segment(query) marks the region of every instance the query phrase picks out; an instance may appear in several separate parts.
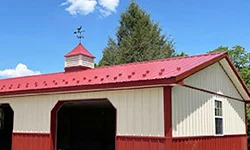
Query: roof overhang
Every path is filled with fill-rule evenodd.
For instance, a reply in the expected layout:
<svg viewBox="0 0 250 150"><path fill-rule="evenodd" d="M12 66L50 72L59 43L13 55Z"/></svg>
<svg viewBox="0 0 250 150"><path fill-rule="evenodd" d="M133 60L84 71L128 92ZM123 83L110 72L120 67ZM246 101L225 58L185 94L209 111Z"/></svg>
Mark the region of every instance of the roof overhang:
<svg viewBox="0 0 250 150"><path fill-rule="evenodd" d="M211 59L183 72L179 74L175 74L171 77L154 76L154 79L147 79L141 78L137 80L123 81L107 83L102 83L100 82L96 84L82 84L76 85L76 84L65 86L61 86L63 85L49 87L47 86L43 86L39 88L35 88L25 89L25 88L18 90L9 90L0 92L0 96L20 95L35 94L57 93L62 92L90 91L111 90L134 88L139 88L163 86L169 86L184 85L183 80L188 77L205 68L215 63L219 62L232 81L239 92L242 96L245 101L250 101L250 95L249 90L229 58L227 53L221 53L221 54Z"/></svg>
<svg viewBox="0 0 250 150"><path fill-rule="evenodd" d="M0 92L0 97L2 96L7 97L5 96L20 95L32 95L36 94L55 93L68 92L87 91L103 91L124 89L135 88L155 87L166 86L170 86L177 85L176 79L173 77L174 78L162 79L149 80L133 81L127 82L111 83L105 84L87 85L83 85L67 87L49 88L40 89L30 90L25 90L6 92Z"/></svg>
<svg viewBox="0 0 250 150"><path fill-rule="evenodd" d="M235 86L235 87L238 91L244 100L249 101L250 101L250 93L248 88L243 80L235 67L232 63L229 57L227 55L225 58L219 61L221 65Z"/></svg>

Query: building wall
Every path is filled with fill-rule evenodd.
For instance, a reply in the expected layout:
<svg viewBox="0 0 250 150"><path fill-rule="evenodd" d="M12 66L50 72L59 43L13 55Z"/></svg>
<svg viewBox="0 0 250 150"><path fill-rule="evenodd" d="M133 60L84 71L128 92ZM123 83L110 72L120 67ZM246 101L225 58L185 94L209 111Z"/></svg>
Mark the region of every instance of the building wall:
<svg viewBox="0 0 250 150"><path fill-rule="evenodd" d="M166 143L166 139L164 138L146 137L134 137L122 136L118 136L116 140L116 150L169 150L171 149L167 147Z"/></svg>
<svg viewBox="0 0 250 150"><path fill-rule="evenodd" d="M225 72L221 66L219 62L218 62L198 72L186 79L184 81L185 84L199 88L204 89L222 94L232 97L240 99L242 99L242 98L228 76Z"/></svg>
<svg viewBox="0 0 250 150"><path fill-rule="evenodd" d="M123 135L160 136L164 136L164 128L163 93L163 88L145 88L143 89L138 89L124 90L114 91L92 92L71 93L71 94L66 93L64 94L39 95L18 97L0 98L1 103L9 103L14 111L14 132L23 133L50 133L50 113L52 109L59 100L89 99L94 98L108 98L111 102L117 109L117 135Z"/></svg>
<svg viewBox="0 0 250 150"><path fill-rule="evenodd" d="M172 118L173 138L169 137L164 137L163 88L152 88L97 92L86 92L67 94L62 94L42 95L6 98L0 98L1 103L10 103L15 112L13 142L13 150L43 150L50 149L51 137L49 133L50 127L50 110L54 107L58 100L82 99L95 98L108 98L117 109L117 129L116 150L167 150L199 150L203 149L210 150L219 150L223 149L232 150L246 150L247 140L245 133L245 108L243 102L234 100L229 98L219 97L215 95L180 86L172 87ZM224 120L225 136L214 136L214 130L213 101L215 97L223 100ZM206 85L212 88L212 84L217 84L216 76L220 77L222 75L218 74L203 74L206 75L215 75L214 78L209 78L216 80L212 80L205 82L200 79L197 83L189 82L194 86L206 89ZM215 89L208 90L224 93L238 93L233 90L231 92L221 85L221 89L215 86ZM186 84L192 79L187 78L185 82ZM230 87L230 83L226 83L226 87ZM191 78L198 74L194 74ZM197 76L196 78L202 78ZM230 80L225 80L225 82Z"/></svg>
<svg viewBox="0 0 250 150"><path fill-rule="evenodd" d="M116 141L116 150L247 150L247 139L246 135L231 135L227 136L215 136L191 137L179 138L167 139L163 137L156 137L134 136L117 136ZM14 133L12 143L12 150L55 150L50 147L50 134L36 134L18 133Z"/></svg>
<svg viewBox="0 0 250 150"><path fill-rule="evenodd" d="M248 150L247 145L247 136L245 135L231 135L227 136L209 136L199 137L179 138L174 138L173 141L172 146L172 150Z"/></svg>
<svg viewBox="0 0 250 150"><path fill-rule="evenodd" d="M12 150L49 150L50 148L50 134L38 133L13 133L12 140Z"/></svg>
<svg viewBox="0 0 250 150"><path fill-rule="evenodd" d="M214 99L219 99L223 101L224 133L225 135L238 134L246 134L245 121L245 105L243 101L242 102L227 98L221 97L216 96L211 94L184 87L174 87L172 91L173 95L172 96L172 119L173 137L186 136L201 136L214 135L215 131L214 114Z"/></svg>
<svg viewBox="0 0 250 150"><path fill-rule="evenodd" d="M217 95L181 86L176 86L178 87L173 87L172 94L172 119L173 137L198 136L211 136L215 135L214 108L214 100L219 99L223 101L224 133L225 135L240 134L246 134L245 117L245 105L243 101L238 101L234 99L227 98L218 96ZM218 63L217 63L199 72L184 80L184 84L226 95L238 99L242 99L234 86L231 81Z"/></svg>

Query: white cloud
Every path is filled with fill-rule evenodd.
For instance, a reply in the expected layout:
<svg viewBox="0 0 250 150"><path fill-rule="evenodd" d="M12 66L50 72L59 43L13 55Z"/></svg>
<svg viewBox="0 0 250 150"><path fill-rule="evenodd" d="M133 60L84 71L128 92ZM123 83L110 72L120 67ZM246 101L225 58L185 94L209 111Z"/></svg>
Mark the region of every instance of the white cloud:
<svg viewBox="0 0 250 150"><path fill-rule="evenodd" d="M117 8L119 4L119 0L98 0L98 3L97 0L66 0L66 2L62 3L61 6L65 6L66 5L68 6L65 10L69 12L72 15L79 15L77 14L83 15L87 15L95 11L95 9L98 9L100 13L104 16L108 16L115 12L116 12L116 8ZM96 7L97 3L99 6L100 7Z"/></svg>
<svg viewBox="0 0 250 150"><path fill-rule="evenodd" d="M0 77L6 78L11 77L18 77L22 76L35 75L42 74L38 71L34 71L29 69L28 68L25 64L19 63L16 67L15 69L10 69L0 70Z"/></svg>
<svg viewBox="0 0 250 150"><path fill-rule="evenodd" d="M101 9L101 7L99 10L103 17L104 16L105 17L111 15L113 13L110 11L105 9Z"/></svg>
<svg viewBox="0 0 250 150"><path fill-rule="evenodd" d="M68 0L60 5L63 5L61 6L67 5L71 5L64 10L68 11L71 15L75 15L79 14L83 15L87 15L95 10L95 5L96 7L97 1L95 0Z"/></svg>
<svg viewBox="0 0 250 150"><path fill-rule="evenodd" d="M99 4L104 8L107 10L112 11L110 12L115 12L117 7L119 4L119 0L99 0Z"/></svg>

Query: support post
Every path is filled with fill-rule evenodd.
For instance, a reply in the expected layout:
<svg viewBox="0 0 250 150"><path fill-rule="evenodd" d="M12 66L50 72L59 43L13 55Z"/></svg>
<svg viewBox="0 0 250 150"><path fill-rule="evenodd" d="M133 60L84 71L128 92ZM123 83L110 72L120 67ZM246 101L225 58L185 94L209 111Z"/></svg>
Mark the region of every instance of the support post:
<svg viewBox="0 0 250 150"><path fill-rule="evenodd" d="M163 86L164 104L164 129L166 141L166 150L172 150L172 87L170 86L165 86L164 88Z"/></svg>

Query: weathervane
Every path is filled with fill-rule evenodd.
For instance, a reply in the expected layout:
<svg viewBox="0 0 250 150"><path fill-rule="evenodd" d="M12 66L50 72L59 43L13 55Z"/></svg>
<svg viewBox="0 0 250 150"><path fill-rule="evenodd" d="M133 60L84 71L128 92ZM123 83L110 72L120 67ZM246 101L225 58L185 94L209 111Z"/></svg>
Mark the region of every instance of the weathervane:
<svg viewBox="0 0 250 150"><path fill-rule="evenodd" d="M82 33L86 31L82 30L82 26L80 26L80 27L76 29L78 30L73 33L77 35L76 36L79 40L80 45L81 43L81 42L84 37L82 34Z"/></svg>

